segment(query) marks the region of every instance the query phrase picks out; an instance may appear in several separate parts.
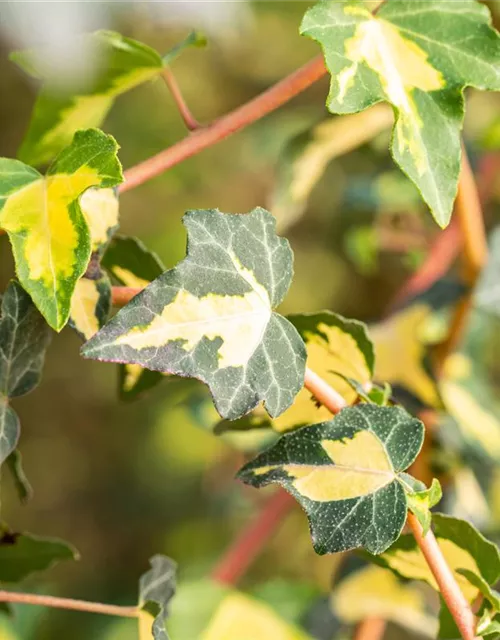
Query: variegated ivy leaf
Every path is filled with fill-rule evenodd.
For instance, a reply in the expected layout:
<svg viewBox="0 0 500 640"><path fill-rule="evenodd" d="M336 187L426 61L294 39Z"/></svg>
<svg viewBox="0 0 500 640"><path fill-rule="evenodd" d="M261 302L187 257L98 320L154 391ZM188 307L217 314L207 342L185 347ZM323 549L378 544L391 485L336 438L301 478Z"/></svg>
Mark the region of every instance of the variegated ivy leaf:
<svg viewBox="0 0 500 640"><path fill-rule="evenodd" d="M47 79L36 102L29 127L19 152L19 159L36 166L49 162L69 143L77 130L92 127L100 127L112 106L116 97L159 74L185 47L202 45L205 41L199 34L193 33L162 58L158 52L148 46L113 31L99 31L83 36L85 49L93 54L98 61L98 70L89 83L88 78L78 86L65 89ZM27 72L39 78L39 71L36 67L37 51L14 52L10 57Z"/></svg>
<svg viewBox="0 0 500 640"><path fill-rule="evenodd" d="M120 285L139 288L145 287L153 280L164 272L165 268L158 256L150 250L137 238L121 236L116 236L109 245L101 261L101 265L106 268ZM119 392L121 400L133 400L146 391L157 385L165 377L159 372L146 369L137 364L121 364L119 378Z"/></svg>
<svg viewBox="0 0 500 640"><path fill-rule="evenodd" d="M176 590L176 563L166 556L156 555L150 559L151 569L141 576L139 591L139 606L142 610L139 620L140 640L168 640L169 637L165 626L168 605ZM151 627L151 615L154 619Z"/></svg>
<svg viewBox="0 0 500 640"><path fill-rule="evenodd" d="M242 468L237 476L246 483L258 487L277 482L296 498L308 515L314 549L320 554L337 552L362 547L374 553L381 553L397 539L405 523L408 505L401 473L414 461L422 445L424 432L422 422L413 418L400 407L382 407L366 404L345 408L330 421L307 427L283 436L276 445Z"/></svg>
<svg viewBox="0 0 500 640"><path fill-rule="evenodd" d="M212 640L312 640L304 631L294 624L284 620L262 599L244 594L213 580L204 579L180 584L176 596L172 601L168 625L173 638L177 640L191 640L195 639ZM300 606L307 599L303 596L301 603L294 607L294 613ZM287 592L287 603L290 604L290 594ZM190 615L186 615L186 611L190 611Z"/></svg>
<svg viewBox="0 0 500 640"><path fill-rule="evenodd" d="M336 584L330 599L332 609L342 622L352 625L360 622L367 618L376 617L392 622L419 635L435 638L437 629L437 620L426 611L425 595L415 583L406 584L386 570L376 566L366 566L361 569L353 572Z"/></svg>
<svg viewBox="0 0 500 640"><path fill-rule="evenodd" d="M19 533L10 531L3 526L0 531L0 582L16 583L22 580L34 572L46 570L61 560L77 560L79 556L77 551L69 544L61 540L34 536L28 533Z"/></svg>
<svg viewBox="0 0 500 640"><path fill-rule="evenodd" d="M339 118L329 117L294 137L287 143L280 156L277 172L277 177L269 206L278 221L279 228L284 229L297 221L305 210L311 192L322 176L329 163L335 158L345 154L371 139L385 129L389 128L393 121L393 115L388 105L378 105L365 113Z"/></svg>
<svg viewBox="0 0 500 640"><path fill-rule="evenodd" d="M0 320L0 466L15 449L19 436L20 427L17 415L9 405L9 399L27 394L36 387L40 379L46 350L51 338L50 330L28 295L17 282L11 281L2 299L2 312Z"/></svg>
<svg viewBox="0 0 500 640"><path fill-rule="evenodd" d="M484 584L492 586L500 579L500 554L496 545L486 539L469 522L441 514L433 514L433 530L448 565L453 571L458 585L469 603L474 602L479 594L485 591ZM412 535L406 534L401 536L393 546L380 556L372 557L373 561L390 569L400 577L425 581L439 592L438 586Z"/></svg>
<svg viewBox="0 0 500 640"><path fill-rule="evenodd" d="M44 177L34 169L16 160L0 159L0 227L7 231L13 248L19 280L51 326L58 331L67 323L71 300L76 283L86 270L91 254L91 240L86 219L79 204L79 196L90 187L110 187L122 181L121 166L117 158L118 147L114 139L98 130L90 129L77 132L71 144L61 152Z"/></svg>
<svg viewBox="0 0 500 640"><path fill-rule="evenodd" d="M108 319L111 307L111 284L107 274L102 274L98 279L91 279L86 277L80 278L77 283L71 301L70 319L69 323L84 340L88 340L103 327Z"/></svg>
<svg viewBox="0 0 500 640"><path fill-rule="evenodd" d="M332 76L327 106L334 113L354 113L381 101L389 102L397 113L391 150L396 162L418 187L439 225L445 227L449 221L460 169L460 131L464 115L463 88L469 85L479 89L500 90L500 37L492 27L488 8L474 0L392 0L381 4L375 16L359 2L341 2L326 0L311 8L304 17L300 31L319 42L323 48L327 66Z"/></svg>
<svg viewBox="0 0 500 640"><path fill-rule="evenodd" d="M102 255L113 235L118 228L119 224L119 204L117 192L111 188L103 189L91 188L84 192L80 199L80 207L89 227L91 242L91 250L93 254Z"/></svg>
<svg viewBox="0 0 500 640"><path fill-rule="evenodd" d="M368 336L366 326L362 323L355 320L350 320L328 311L318 313L289 315L288 319L297 329L306 346L308 366L344 397L348 405L358 397L356 392L346 378L354 380L362 386L370 384L373 373L374 361L373 346ZM286 432L298 427L331 419L332 415L328 409L317 402L307 389L303 387L296 396L291 407L278 417L271 419L265 418L262 411L256 409L253 414L231 422L224 421L215 428L219 432L231 430L246 430L268 426L279 432Z"/></svg>
<svg viewBox="0 0 500 640"><path fill-rule="evenodd" d="M265 210L258 208L247 214L224 214L216 210L189 211L183 219L189 235L187 257L175 267L160 276L115 316L82 350L83 356L102 360L133 363L152 369L200 379L209 385L218 411L224 418L238 418L263 401L270 415L276 416L288 408L303 384L306 354L303 342L292 324L272 310L283 300L292 279L292 253L287 241L276 235L274 218Z"/></svg>

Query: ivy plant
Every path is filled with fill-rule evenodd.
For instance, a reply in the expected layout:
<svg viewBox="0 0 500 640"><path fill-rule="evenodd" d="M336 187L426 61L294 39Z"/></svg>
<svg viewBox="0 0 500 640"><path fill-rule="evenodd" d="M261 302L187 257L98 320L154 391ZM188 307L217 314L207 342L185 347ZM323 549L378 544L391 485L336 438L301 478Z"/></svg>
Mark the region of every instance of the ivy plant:
<svg viewBox="0 0 500 640"><path fill-rule="evenodd" d="M235 584L276 526L298 503L307 516L313 549L318 555L358 553L357 564L335 584L328 605L329 615L342 625L359 624L357 639L368 638L370 620L388 621L445 638L500 637L500 597L494 588L500 578L500 558L494 525L489 540L459 511L459 478L465 467L475 474L468 452L479 441L475 454L489 473L477 485L494 487L499 456L492 437L479 433L485 427L498 438L499 422L481 406L484 391L471 373L478 342L473 314L498 315L498 231L492 235L492 259L487 261L486 238L477 188L461 134L467 89L500 91L500 40L487 6L475 0L390 0L364 2L323 0L306 10L299 32L321 45L322 54L244 106L203 127L195 122L168 65L185 49L205 42L195 31L167 54L115 32L101 30L81 36L100 58L99 70L92 82L61 90L39 72L36 50L13 52L11 60L43 82L17 159L0 158L0 229L8 235L16 270L2 297L0 324L0 462L11 475L21 500L32 494L21 463L20 419L11 402L39 385L48 344L67 324L80 336L82 358L119 364L120 399L132 400L163 381L170 385L178 376L199 381L185 387L185 402L193 408L206 401L201 382L208 388L216 411L207 419L214 437L257 433L252 456L237 473L237 479L255 488L278 484L257 518L208 577L189 582L182 577L176 597L175 561L157 554L140 580L138 605L124 607L1 590L0 603L25 602L137 617L140 640L237 639L310 640L327 637L283 610L271 595L237 592ZM213 208L189 210L182 219L187 236L186 256L169 270L141 240L119 234L121 201L129 191L274 110L327 74L331 78L326 107L334 115L312 125L284 145L271 198L282 229L308 213L307 201L328 164L376 137L410 181L412 204L419 194L440 228L453 221L455 255L463 246L464 279L436 304L431 287L442 283L432 249L414 278L428 285L416 296L404 296L395 312L368 325L329 309L285 314L281 308L294 279L293 243L278 234L274 212L259 206L246 213L225 213ZM116 98L134 87L163 75L192 135L122 173L118 142L101 128ZM9 585L79 554L68 542L17 532L2 522L0 534L0 581ZM440 596L428 611L417 582L429 584ZM291 585L282 590L294 602Z"/></svg>

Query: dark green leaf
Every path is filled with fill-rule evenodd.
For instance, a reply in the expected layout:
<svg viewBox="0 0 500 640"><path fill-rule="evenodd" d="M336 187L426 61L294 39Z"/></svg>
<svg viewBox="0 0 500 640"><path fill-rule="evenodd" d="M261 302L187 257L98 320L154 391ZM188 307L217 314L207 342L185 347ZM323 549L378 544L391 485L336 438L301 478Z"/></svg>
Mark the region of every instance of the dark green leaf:
<svg viewBox="0 0 500 640"><path fill-rule="evenodd" d="M406 520L407 502L400 474L413 462L422 445L424 430L421 422L413 418L400 407L382 407L366 404L344 409L330 421L298 430L282 437L277 444L248 464L239 472L238 477L248 484L259 487L272 483L280 484L297 499L308 515L315 551L320 554L337 552L364 546L373 553L381 553L398 538Z"/></svg>
<svg viewBox="0 0 500 640"><path fill-rule="evenodd" d="M28 501L33 496L33 490L25 473L22 463L22 456L19 450L15 449L8 457L6 463L7 463L7 467L11 474L20 500L23 503Z"/></svg>
<svg viewBox="0 0 500 640"><path fill-rule="evenodd" d="M56 539L36 537L26 533L14 533L4 530L0 538L0 582L18 582L35 572L47 569L59 561L64 560L78 560L78 553L71 545Z"/></svg>

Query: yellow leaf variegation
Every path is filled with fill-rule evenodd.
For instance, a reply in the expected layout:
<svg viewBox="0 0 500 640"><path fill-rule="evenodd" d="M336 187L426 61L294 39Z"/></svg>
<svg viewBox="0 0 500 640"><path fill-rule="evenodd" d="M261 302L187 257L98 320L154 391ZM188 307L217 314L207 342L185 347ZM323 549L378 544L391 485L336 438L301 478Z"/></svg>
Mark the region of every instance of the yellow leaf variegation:
<svg viewBox="0 0 500 640"><path fill-rule="evenodd" d="M308 515L315 550L320 554L337 552L364 546L373 553L381 553L397 539L405 522L408 507L407 494L407 475L402 473L416 457L423 442L423 425L399 407L383 407L372 404L361 404L341 410L331 421L302 428L282 436L275 445L242 468L238 475L246 483L259 487L272 483L280 484L297 499Z"/></svg>
<svg viewBox="0 0 500 640"><path fill-rule="evenodd" d="M110 187L122 181L121 167L117 158L117 145L113 138L97 130L79 131L70 146L64 149L49 169L45 177L33 169L16 160L0 159L0 227L7 231L13 248L17 273L20 281L50 325L59 331L68 320L72 295L77 281L85 271L91 254L91 241L88 226L79 203L79 197L90 187Z"/></svg>
<svg viewBox="0 0 500 640"><path fill-rule="evenodd" d="M326 63L332 77L327 105L331 112L339 114L357 112L381 101L389 102L395 110L396 118L391 148L394 159L420 190L438 223L444 227L449 221L460 169L460 132L464 114L463 87L471 86L481 89L500 90L500 36L491 26L491 19L487 8L474 0L393 0L380 4L375 14L360 2L350 1L323 0L306 12L300 31L319 42L323 47Z"/></svg>
<svg viewBox="0 0 500 640"><path fill-rule="evenodd" d="M111 285L109 279L106 275L101 275L101 277L96 279L92 279L85 277L79 279L77 283L71 300L70 317L70 324L78 333L83 339L88 340L104 325L108 318L111 307Z"/></svg>
<svg viewBox="0 0 500 640"><path fill-rule="evenodd" d="M91 249L93 253L102 253L119 225L119 206L118 197L114 189L110 188L104 189L90 188L80 197L80 206L88 225L91 239Z"/></svg>

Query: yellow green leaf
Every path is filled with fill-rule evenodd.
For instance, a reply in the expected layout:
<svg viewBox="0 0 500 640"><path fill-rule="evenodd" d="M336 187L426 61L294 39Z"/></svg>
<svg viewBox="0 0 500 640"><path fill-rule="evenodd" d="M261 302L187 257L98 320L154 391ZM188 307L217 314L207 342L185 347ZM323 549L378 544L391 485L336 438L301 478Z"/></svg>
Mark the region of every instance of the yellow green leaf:
<svg viewBox="0 0 500 640"><path fill-rule="evenodd" d="M374 617L381 618L417 633L435 637L437 629L437 621L426 612L424 593L412 584L404 584L395 576L385 569L373 566L368 566L349 575L339 583L335 585L330 600L334 613L346 624L355 624L367 618Z"/></svg>
<svg viewBox="0 0 500 640"><path fill-rule="evenodd" d="M118 197L114 189L110 188L104 189L91 188L84 192L80 199L80 206L89 228L91 243L91 249L92 253L102 253L119 225L119 204Z"/></svg>
<svg viewBox="0 0 500 640"><path fill-rule="evenodd" d="M69 316L71 300L76 283L86 270L91 252L91 242L87 223L79 204L79 196L92 186L107 187L118 184L122 179L121 167L117 158L117 145L114 139L97 130L91 130L77 132L71 145L62 151L44 177L35 170L16 160L0 159L0 227L7 231L13 248L17 273L20 281L50 325L58 331L66 324Z"/></svg>
<svg viewBox="0 0 500 640"><path fill-rule="evenodd" d="M70 324L85 341L89 339L104 325L108 318L111 307L111 285L107 275L103 275L98 279L91 279L84 277L78 280L71 300L70 319Z"/></svg>

